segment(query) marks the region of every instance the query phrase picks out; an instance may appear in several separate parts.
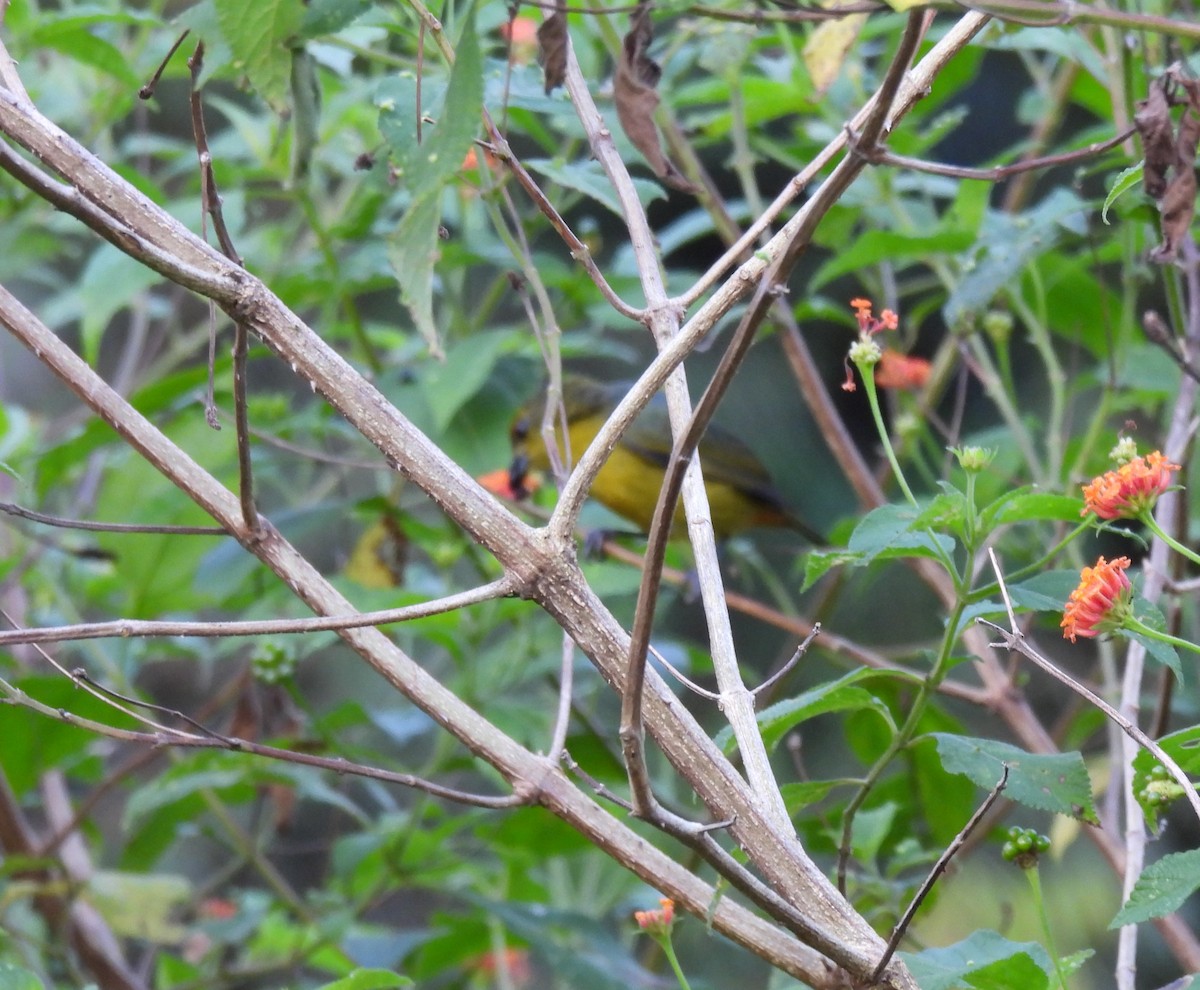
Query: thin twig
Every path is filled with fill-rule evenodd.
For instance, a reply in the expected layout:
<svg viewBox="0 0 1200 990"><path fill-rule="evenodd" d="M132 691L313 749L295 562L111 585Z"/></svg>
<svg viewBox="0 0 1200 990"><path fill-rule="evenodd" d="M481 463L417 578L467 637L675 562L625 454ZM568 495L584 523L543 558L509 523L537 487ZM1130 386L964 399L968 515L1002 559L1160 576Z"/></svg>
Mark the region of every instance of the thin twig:
<svg viewBox="0 0 1200 990"><path fill-rule="evenodd" d="M385 625L428 617L513 594L518 584L510 574L486 585L431 601L393 609L336 616L321 616L291 619L217 622L181 622L146 620L120 620L53 627L0 631L0 646L35 643L61 642L108 638L263 636L345 630Z"/></svg>
<svg viewBox="0 0 1200 990"><path fill-rule="evenodd" d="M309 766L343 775L357 776L420 790L431 795L460 803L495 809L512 807L530 803L533 796L517 793L500 796L480 795L443 786L409 774L399 773L352 762L340 757L323 757L310 753L279 748L235 737L227 737L206 728L198 735L164 726L152 733L120 729L43 704L8 682L0 678L0 690L5 696L0 702L24 707L53 719L113 739L155 747L170 746L178 748L230 750L284 762ZM192 721L176 710L158 709L168 711L185 720Z"/></svg>
<svg viewBox="0 0 1200 990"><path fill-rule="evenodd" d="M138 91L139 98L143 100L152 99L158 83L168 64L190 32L190 28L183 31L171 46L150 78Z"/></svg>
<svg viewBox="0 0 1200 990"><path fill-rule="evenodd" d="M202 216L210 215L222 254L237 266L244 267L244 262L234 245L225 220L212 164L212 157L208 142L200 86L205 47L201 40L188 62L191 73L190 109L193 132L201 173ZM253 534L262 533L262 523L255 504L247 408L247 360L249 331L242 319L235 319L232 354L234 414L239 476L239 495L245 527ZM210 343L210 397L207 413L211 424L216 419L215 406L212 399L214 321Z"/></svg>
<svg viewBox="0 0 1200 990"><path fill-rule="evenodd" d="M1011 176L1037 170L1058 167L1088 159L1118 146L1132 135L1135 129L1131 126L1114 137L1068 152L1031 159L991 168L976 168L943 164L896 154L884 148L876 148L869 151L861 150L857 140L851 139L849 145L854 152L862 155L874 165L887 165L925 173L969 180L996 182Z"/></svg>
<svg viewBox="0 0 1200 990"><path fill-rule="evenodd" d="M1009 774L1009 765L1005 762L1000 779L980 806L935 863L895 927L882 957L869 983L877 983L904 936L916 912L952 859L1000 796L1006 787Z"/></svg>
<svg viewBox="0 0 1200 990"><path fill-rule="evenodd" d="M157 525L149 524L119 523L108 523L71 519L46 514L27 509L10 502L0 502L0 512L49 526L81 531L122 533L183 535L224 536L230 535L222 527Z"/></svg>
<svg viewBox="0 0 1200 990"><path fill-rule="evenodd" d="M799 645L789 660L775 673L754 689L752 693L756 698L761 694L768 691L794 668L805 654L811 644L821 632L821 623L813 623L812 630Z"/></svg>

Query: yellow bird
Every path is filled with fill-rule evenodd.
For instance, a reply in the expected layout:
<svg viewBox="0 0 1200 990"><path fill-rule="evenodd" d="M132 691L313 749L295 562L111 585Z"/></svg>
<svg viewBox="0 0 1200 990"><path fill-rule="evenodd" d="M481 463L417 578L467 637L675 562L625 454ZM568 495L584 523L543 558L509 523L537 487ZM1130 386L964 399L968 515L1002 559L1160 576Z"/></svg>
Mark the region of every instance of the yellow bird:
<svg viewBox="0 0 1200 990"><path fill-rule="evenodd" d="M716 536L722 540L740 531L757 526L788 527L798 531L815 544L824 540L786 508L765 467L747 445L727 430L711 423L698 446ZM659 393L630 426L594 480L589 493L611 510L638 526L643 533L649 529L673 445L665 398ZM563 380L563 397L571 455L577 461L629 389L628 383L605 384L579 375L567 374ZM528 471L549 469L551 463L541 433L547 393L544 389L517 412L510 431L514 457L509 474L510 490L522 494ZM673 519L673 532L680 533L684 530L683 508L678 505Z"/></svg>

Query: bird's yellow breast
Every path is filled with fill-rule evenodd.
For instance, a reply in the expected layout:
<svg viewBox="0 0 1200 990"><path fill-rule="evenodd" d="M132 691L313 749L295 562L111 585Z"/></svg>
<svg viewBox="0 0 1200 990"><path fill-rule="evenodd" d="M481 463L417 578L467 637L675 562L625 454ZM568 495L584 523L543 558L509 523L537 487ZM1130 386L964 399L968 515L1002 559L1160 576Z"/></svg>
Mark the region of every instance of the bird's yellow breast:
<svg viewBox="0 0 1200 990"><path fill-rule="evenodd" d="M619 444L594 479L590 492L593 497L615 513L632 522L643 531L648 531L665 475L662 466ZM715 534L721 539L766 520L760 503L731 484L705 478L705 482ZM588 416L569 423L571 460L577 462L605 421L605 416ZM531 466L544 470L550 466L545 448L540 439L530 443L529 452ZM684 526L682 504L676 507L672 531L682 536Z"/></svg>

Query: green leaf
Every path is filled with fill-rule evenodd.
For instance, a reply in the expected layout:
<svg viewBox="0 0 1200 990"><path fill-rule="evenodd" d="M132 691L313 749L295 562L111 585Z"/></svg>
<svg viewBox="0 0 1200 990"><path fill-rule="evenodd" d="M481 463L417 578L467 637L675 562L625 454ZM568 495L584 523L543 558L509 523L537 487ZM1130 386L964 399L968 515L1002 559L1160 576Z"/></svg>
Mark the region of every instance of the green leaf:
<svg viewBox="0 0 1200 990"><path fill-rule="evenodd" d="M566 163L556 159L531 159L524 162L528 169L545 177L565 188L579 192L597 201L619 217L623 217L624 213L599 162L593 159ZM642 206L647 206L653 200L666 198L666 193L660 184L641 179L633 179Z"/></svg>
<svg viewBox="0 0 1200 990"><path fill-rule="evenodd" d="M132 68L128 56L110 42L85 29L79 28L72 30L39 31L34 34L40 45L54 48L78 62L88 65L116 78L127 86L136 89L142 82Z"/></svg>
<svg viewBox="0 0 1200 990"><path fill-rule="evenodd" d="M70 771L96 737L91 730L64 722L18 705L0 705L0 765L14 793L21 798L36 785L40 773L51 766ZM101 722L123 728L134 728L134 721L94 695L80 690L69 678L58 676L38 676L15 679L13 686L49 708L69 712L77 717Z"/></svg>
<svg viewBox="0 0 1200 990"><path fill-rule="evenodd" d="M479 130L483 103L482 63L472 14L464 18L463 32L456 46L455 60L440 106L433 111L434 123L423 125L419 144L416 129L416 78L406 74L398 75L384 81L377 90L376 103L380 108L379 128L391 148L395 175L416 201L435 191L456 176ZM423 100L438 93L425 82Z"/></svg>
<svg viewBox="0 0 1200 990"><path fill-rule="evenodd" d="M851 849L856 860L863 863L873 863L878 855L894 825L899 807L895 802L888 802L881 806L857 812L852 824Z"/></svg>
<svg viewBox="0 0 1200 990"><path fill-rule="evenodd" d="M374 0L310 0L299 33L307 39L336 33L351 24L374 6Z"/></svg>
<svg viewBox="0 0 1200 990"><path fill-rule="evenodd" d="M1177 651L1174 646L1159 639L1133 630L1123 629L1120 634L1133 641L1139 643L1150 657L1169 668L1175 675L1182 685L1185 681L1184 670ZM1144 622L1145 616L1139 616Z"/></svg>
<svg viewBox="0 0 1200 990"><path fill-rule="evenodd" d="M1104 201L1101 216L1104 223L1109 225L1108 212L1110 207L1118 198L1131 189L1141 184L1144 170L1144 161L1125 169L1117 175Z"/></svg>
<svg viewBox="0 0 1200 990"><path fill-rule="evenodd" d="M193 887L186 877L175 874L159 873L150 875L112 870L98 870L90 877L84 889L84 898L100 912L116 935L138 939L161 945L179 944L189 931L174 918L179 911L194 900Z"/></svg>
<svg viewBox="0 0 1200 990"><path fill-rule="evenodd" d="M464 404L474 397L489 379L501 355L512 348L514 340L511 334L504 332L492 332L474 335L451 346L441 364L430 368L423 382L426 400L433 415L435 427L438 432L445 431Z"/></svg>
<svg viewBox="0 0 1200 990"><path fill-rule="evenodd" d="M384 969L357 969L346 976L333 982L322 985L318 990L385 990L385 988L406 987L415 985L411 979Z"/></svg>
<svg viewBox="0 0 1200 990"><path fill-rule="evenodd" d="M1006 493L982 510L981 517L988 529L1000 524L1046 520L1078 523L1081 519L1082 500L1078 497L1042 492L1030 489L1023 489Z"/></svg>
<svg viewBox="0 0 1200 990"><path fill-rule="evenodd" d="M945 319L950 327L958 326L966 316L982 311L1005 286L1010 284L1031 261L1054 248L1068 226L1077 229L1085 211L1083 201L1073 192L1060 186L1032 209L1015 216L993 212L988 215L979 237L981 256L970 260L968 273L953 291L944 308Z"/></svg>
<svg viewBox="0 0 1200 990"><path fill-rule="evenodd" d="M806 807L822 800L835 787L844 782L827 780L785 784L780 787L780 792L789 815L794 815Z"/></svg>
<svg viewBox="0 0 1200 990"><path fill-rule="evenodd" d="M1071 593L1079 585L1080 575L1077 570L1058 569L1042 573L1026 580L1008 586L1009 594L1014 607L1037 611L1062 612Z"/></svg>
<svg viewBox="0 0 1200 990"><path fill-rule="evenodd" d="M256 0L253 4L241 0L213 0L220 29L231 50L236 61L245 72L253 87L276 113L286 112L292 65L291 48L295 43L306 12L302 0Z"/></svg>
<svg viewBox="0 0 1200 990"><path fill-rule="evenodd" d="M934 732L945 771L964 775L981 787L991 791L1001 778L1004 763L1009 766L1009 774L1004 796L1027 806L1078 818L1093 824L1097 823L1090 780L1080 753L1031 754L1007 743Z"/></svg>
<svg viewBox="0 0 1200 990"><path fill-rule="evenodd" d="M984 929L953 945L912 954L900 953L921 990L959 990L963 987L997 990L1042 990L1050 985L1053 962L1041 945L1029 942L1012 942L995 932Z"/></svg>
<svg viewBox="0 0 1200 990"><path fill-rule="evenodd" d="M856 684L861 681L882 676L879 671L859 669L831 682L820 685L795 697L777 702L756 715L767 750L772 750L788 732L801 723L818 715L836 711L867 709L877 713L894 733L896 727L887 706L873 694ZM727 727L717 736L718 745L725 746L728 742L732 749L732 730Z"/></svg>
<svg viewBox="0 0 1200 990"><path fill-rule="evenodd" d="M1169 854L1144 869L1124 906L1110 924L1110 930L1129 924L1135 924L1166 915L1178 909L1191 894L1200 888L1200 850L1191 850L1184 852Z"/></svg>
<svg viewBox="0 0 1200 990"><path fill-rule="evenodd" d="M0 961L0 990L44 990L44 983L32 972L7 961Z"/></svg>
<svg viewBox="0 0 1200 990"><path fill-rule="evenodd" d="M71 291L57 297L43 311L44 320L51 326L58 327L75 320L80 322L83 356L92 365L96 365L103 336L115 316L138 300L145 300L145 290L162 282L161 276L111 245L102 245L91 254L82 272L71 285Z"/></svg>
<svg viewBox="0 0 1200 990"><path fill-rule="evenodd" d="M432 355L439 358L443 357L439 334L433 318L433 270L436 262L441 214L440 196L427 195L412 204L389 240L389 259L399 285L401 302L408 310L418 332L426 342Z"/></svg>
<svg viewBox="0 0 1200 990"><path fill-rule="evenodd" d="M848 550L861 555L856 564L861 565L878 558L925 556L936 558L953 553L956 542L947 535L913 531L929 504L917 508L905 503L880 506L866 515L855 528L848 542Z"/></svg>
<svg viewBox="0 0 1200 990"><path fill-rule="evenodd" d="M975 233L967 230L953 230L930 233L907 234L890 230L869 230L858 236L821 267L811 283L814 290L849 272L856 272L884 261L897 263L896 268L904 268L903 261L923 262L936 257L966 251L975 241Z"/></svg>
<svg viewBox="0 0 1200 990"><path fill-rule="evenodd" d="M804 558L805 571L801 592L806 591L832 569L845 565L851 564L856 565L865 561L863 554L840 550L828 551L812 550Z"/></svg>
<svg viewBox="0 0 1200 990"><path fill-rule="evenodd" d="M221 793L225 800L235 803L251 799L255 789L249 782L249 773L245 767L224 766L196 769L190 763L179 766L144 784L132 795L124 810L121 827L128 829L135 826L141 818L161 808L209 790Z"/></svg>

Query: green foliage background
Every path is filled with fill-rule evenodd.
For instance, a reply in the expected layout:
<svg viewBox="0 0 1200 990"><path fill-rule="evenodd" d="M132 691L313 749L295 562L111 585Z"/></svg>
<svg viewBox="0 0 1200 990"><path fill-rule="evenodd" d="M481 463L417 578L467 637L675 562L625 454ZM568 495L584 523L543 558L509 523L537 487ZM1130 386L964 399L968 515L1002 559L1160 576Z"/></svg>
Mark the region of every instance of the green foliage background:
<svg viewBox="0 0 1200 990"><path fill-rule="evenodd" d="M796 648L786 617L800 615L902 670L868 669L822 639L761 707L761 725L804 847L830 871L846 845L849 899L885 937L929 868L1010 762L1009 806L971 837L960 876L942 880L904 947L922 987L1106 986L1121 885L1083 836L1115 808L1111 740L1099 715L1035 672L1014 669L1012 685L1064 752L1027 754L978 688L961 635L978 616L1004 616L982 549L998 545L1016 602L1044 650L1113 697L1124 643L1059 644L1058 614L1084 563L1141 546L1112 531L1066 538L1079 519L1078 484L1103 471L1119 430L1151 450L1162 441L1182 375L1142 332L1143 311L1158 309L1180 339L1195 325L1196 249L1177 266L1151 264L1158 214L1136 184L1108 204L1105 197L1142 152L1134 138L1101 155L994 184L887 166L868 168L824 220L790 286L788 305L861 452L889 478L863 394L839 391L857 295L899 310L902 325L888 345L933 362L926 388L883 395L891 440L920 504L860 505L790 375L778 325L767 326L719 415L768 462L787 500L831 537L829 548L753 533L727 549L730 587L784 616L774 626L740 616L735 627L746 680L759 682ZM543 379L545 350L601 378L636 378L655 352L644 327L614 311L504 168L479 143L485 110L623 299L640 306L640 280L613 194L563 90L546 93L530 41L505 42L508 7L484 2L445 5L440 38L421 31L418 5L363 0L44 3L10 0L0 31L38 108L173 215L203 229L185 57L203 39L202 99L223 214L244 263L472 475L506 464L510 415ZM37 818L48 773L66 780L96 872L84 891L155 987L622 987L663 985L664 959L629 921L658 895L541 809L473 810L389 785L229 753L139 749L15 705L0 708L0 765L17 805ZM686 173L711 175L718 197L697 197L661 186L620 131L606 89L628 12L570 14L571 41L650 215L669 289L682 292L720 255L720 215L745 226L852 117L877 85L903 20L884 8L869 16L828 80L816 80L823 25L734 18L747 5L662 3L655 8L662 135ZM117 692L174 708L219 731L419 775L468 790L494 790L497 776L393 692L329 633L265 639L97 639L52 648L56 660ZM259 344L249 363L257 493L262 511L364 610L427 601L498 576L499 567ZM6 176L0 183L0 279L209 471L237 488L228 330L219 319L214 375L220 432L204 423L209 307L131 260ZM1143 32L1133 45L1085 16L1079 28L995 22L951 62L886 144L896 155L981 166L1081 148L1120 132L1150 83L1195 35ZM125 618L278 618L305 614L293 595L226 538L55 530L16 520L2 531L4 596L27 627ZM6 500L59 516L171 526L209 521L9 340L0 341L0 449ZM562 631L526 601L502 599L388 629L428 670L525 746L544 751L553 721ZM34 893L57 877L51 851L32 863L8 853L0 873L0 988L84 986L81 964L35 907ZM597 780L622 791L617 699L580 659L567 750ZM693 987L796 985L688 919L676 941ZM0 675L45 706L125 729L134 724L21 647L0 655ZM1031 894L997 852L1009 822L1049 830L1056 842L1043 871L1057 945L1045 945ZM698 606L673 591L655 628L657 648L695 680L712 679ZM588 580L623 622L631 622L639 572L616 560L586 561ZM1139 922L1181 905L1200 879L1191 858L1168 866ZM1196 719L1195 679L1185 662L1163 728L1188 729ZM944 565L958 596L950 615L908 566L916 558ZM699 817L696 797L659 760L652 765L660 797ZM686 366L695 388L709 376L738 308ZM986 470L967 476L946 448L975 445L994 452ZM184 27L192 31L147 102L137 96ZM1194 846L1197 824L1175 813L1163 847ZM1163 983L1186 964L1153 947L1143 965ZM1191 600L1163 605L1180 636L1196 634ZM529 324L543 288L557 326L539 341ZM717 707L688 696L688 704L726 745ZM1170 677L1157 665L1146 681L1147 703ZM613 517L589 505L585 525L611 525ZM672 546L669 560L686 571L688 549ZM1162 7L1168 25L1190 15Z"/></svg>

